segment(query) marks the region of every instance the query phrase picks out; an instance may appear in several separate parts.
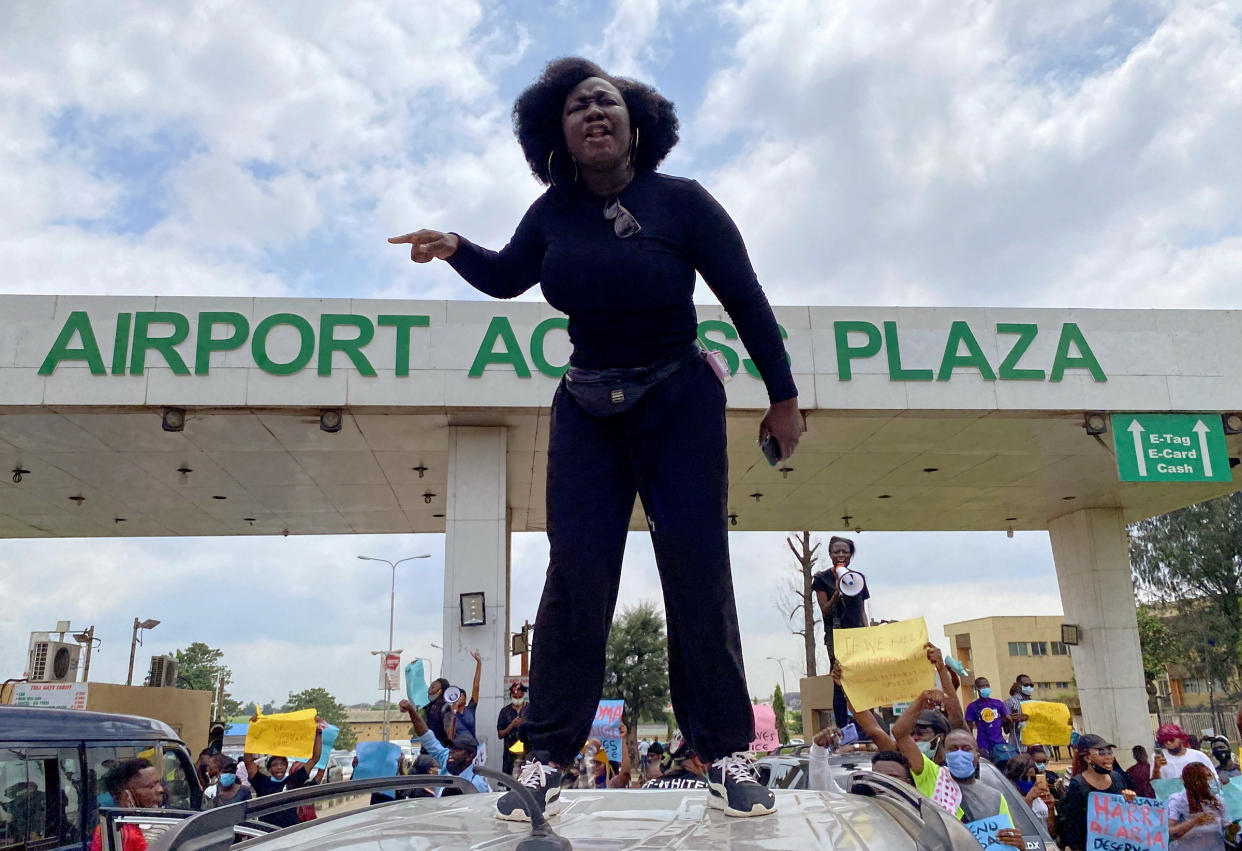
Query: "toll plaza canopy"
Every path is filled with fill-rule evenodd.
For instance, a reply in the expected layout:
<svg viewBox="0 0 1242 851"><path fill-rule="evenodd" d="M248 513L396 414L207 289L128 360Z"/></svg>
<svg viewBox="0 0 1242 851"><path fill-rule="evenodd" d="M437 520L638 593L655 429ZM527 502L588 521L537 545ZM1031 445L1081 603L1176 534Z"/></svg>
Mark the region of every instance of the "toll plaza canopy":
<svg viewBox="0 0 1242 851"><path fill-rule="evenodd" d="M544 491L549 403L570 351L565 318L541 302L322 300L132 297L0 296L0 464L0 538L446 532L445 676L466 672L461 630L486 630L493 660L506 658L508 535L545 528ZM728 384L730 448L729 508L734 529L1049 530L1067 619L1083 628L1074 659L1086 725L1126 746L1150 739L1129 574L1125 524L1235 490L1232 470L1242 446L1223 416L1242 409L1242 312L977 308L777 307L809 431L785 469L769 468L755 445L766 393L728 317L719 306L700 306L699 339L722 352L737 376ZM487 626L458 626L458 596L480 590L487 594ZM503 664L489 664L488 700L500 705ZM646 528L637 505L632 528Z"/></svg>
<svg viewBox="0 0 1242 851"><path fill-rule="evenodd" d="M570 353L565 319L543 303L5 296L0 298L0 460L5 470L28 469L19 485L0 480L0 536L128 536L444 532L449 426L499 426L507 432L506 502L513 531L543 530L548 404ZM1117 508L1130 522L1233 490L1230 481L1162 484L1119 482L1112 434L1090 437L1083 428L1084 411L1227 412L1242 407L1242 312L777 307L809 429L787 470L771 469L756 448L756 432L767 396L727 316L718 306L700 306L700 336L708 346L721 349L737 375L729 385L730 507L738 530L861 528L867 530L1047 529L1050 519L1085 508ZM184 432L163 432L160 417L168 405L187 409ZM340 433L321 432L318 418L324 409L344 411ZM1229 456L1239 455L1239 438L1230 436ZM637 509L633 528L646 528Z"/></svg>

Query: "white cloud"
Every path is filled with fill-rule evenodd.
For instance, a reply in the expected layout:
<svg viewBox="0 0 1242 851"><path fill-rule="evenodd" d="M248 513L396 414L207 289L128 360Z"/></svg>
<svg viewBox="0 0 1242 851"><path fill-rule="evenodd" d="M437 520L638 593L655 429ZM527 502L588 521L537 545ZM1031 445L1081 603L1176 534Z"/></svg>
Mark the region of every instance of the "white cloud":
<svg viewBox="0 0 1242 851"><path fill-rule="evenodd" d="M1234 141L1242 130L1242 39L1236 15L1221 5L1179 4L1120 57L1057 57L1055 15L1033 23L986 7L946 3L855 6L771 2L735 7L739 38L733 62L714 73L692 133L733 140L738 149L712 180L751 244L762 278L784 299L815 303L1062 304L1098 306L1215 306L1238 299L1226 266L1242 215L1242 155ZM1135 292L1134 280L1154 272L1160 276Z"/></svg>
<svg viewBox="0 0 1242 851"><path fill-rule="evenodd" d="M612 16L604 28L602 43L585 49L585 54L590 57L598 57L599 64L612 74L637 78L646 78L645 67L650 58L650 41L656 33L660 18L660 0L615 0Z"/></svg>

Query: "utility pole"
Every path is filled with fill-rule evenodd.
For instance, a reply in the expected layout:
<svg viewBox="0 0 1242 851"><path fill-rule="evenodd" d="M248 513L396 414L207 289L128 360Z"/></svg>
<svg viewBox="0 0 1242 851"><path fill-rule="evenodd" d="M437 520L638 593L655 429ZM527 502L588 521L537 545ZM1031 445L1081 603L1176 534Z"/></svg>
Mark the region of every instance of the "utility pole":
<svg viewBox="0 0 1242 851"><path fill-rule="evenodd" d="M85 659L81 682L88 682L93 647L95 639L94 634L96 627L92 626L80 633L74 635L75 640L85 644Z"/></svg>

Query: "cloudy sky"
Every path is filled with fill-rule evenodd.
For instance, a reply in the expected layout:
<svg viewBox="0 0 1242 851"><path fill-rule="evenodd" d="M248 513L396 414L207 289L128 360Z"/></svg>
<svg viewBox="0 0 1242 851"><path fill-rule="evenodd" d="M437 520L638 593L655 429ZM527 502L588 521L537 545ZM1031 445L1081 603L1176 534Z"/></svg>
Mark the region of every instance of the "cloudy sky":
<svg viewBox="0 0 1242 851"><path fill-rule="evenodd" d="M70 3L16 0L0 7L0 292L476 298L443 263L414 268L384 237L424 226L455 229L497 247L538 192L510 132L510 104L550 57L582 53L617 73L648 79L678 104L683 138L664 170L698 178L736 218L770 298L777 304L969 305L1238 308L1242 290L1242 3L1230 2L801 2L797 0L629 0L572 2L342 0ZM240 698L274 699L321 684L349 703L377 697L369 650L383 645L388 571L354 556L433 555L401 570L398 645L431 658L437 671L443 551L440 536L389 537L0 542L0 675L21 674L28 632L65 618L96 625L103 640L91 676L123 680L132 617L161 619L143 651L163 652L199 639L225 650ZM1046 534L862 534L858 565L870 575L877 617L926 616L936 638L943 622L990 614L1056 614L1060 607ZM776 611L772 571L791 564L781 534L735 535L735 576L752 693L768 693L781 676L799 672L800 646ZM518 535L513 551L513 620L533 619L548 547L539 535ZM649 539L633 535L621 603L659 598Z"/></svg>

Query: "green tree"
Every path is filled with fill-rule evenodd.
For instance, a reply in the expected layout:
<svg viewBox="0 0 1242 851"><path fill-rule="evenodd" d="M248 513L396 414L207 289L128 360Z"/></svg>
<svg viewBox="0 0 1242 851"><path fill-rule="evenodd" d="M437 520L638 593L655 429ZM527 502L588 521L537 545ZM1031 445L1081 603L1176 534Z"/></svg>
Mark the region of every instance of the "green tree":
<svg viewBox="0 0 1242 851"><path fill-rule="evenodd" d="M636 747L638 721L643 720L662 721L669 698L668 663L664 616L656 606L649 602L642 602L624 611L614 619L608 641L606 655L606 669L603 697L625 700L623 719L629 729L626 746L632 750Z"/></svg>
<svg viewBox="0 0 1242 851"><path fill-rule="evenodd" d="M1157 616L1149 605L1140 604L1136 612L1138 624L1144 674L1147 681L1152 682L1163 675L1170 664L1178 661L1181 651L1179 641L1169 623Z"/></svg>
<svg viewBox="0 0 1242 851"><path fill-rule="evenodd" d="M778 742L783 745L788 743L789 739L787 715L784 698L781 688L778 683L774 689L772 706L776 719L776 727Z"/></svg>
<svg viewBox="0 0 1242 851"><path fill-rule="evenodd" d="M226 687L231 681L231 670L222 663L223 651L210 647L202 642L193 642L184 650L177 649L174 654L178 664L177 688L210 691L215 695L222 679ZM226 688L220 714L223 719L241 714L243 706L229 694Z"/></svg>
<svg viewBox="0 0 1242 851"><path fill-rule="evenodd" d="M334 747L346 750L353 749L357 741L355 733L347 720L346 707L338 702L326 689L317 687L290 694L281 711L293 711L314 708L323 720L338 727L339 733Z"/></svg>
<svg viewBox="0 0 1242 851"><path fill-rule="evenodd" d="M1182 651L1180 658L1195 677L1208 680L1210 692L1219 684L1232 694L1242 691L1242 540L1242 493L1235 493L1140 522L1130 528L1130 556L1135 583L1140 601L1164 604L1172 616L1166 621Z"/></svg>

